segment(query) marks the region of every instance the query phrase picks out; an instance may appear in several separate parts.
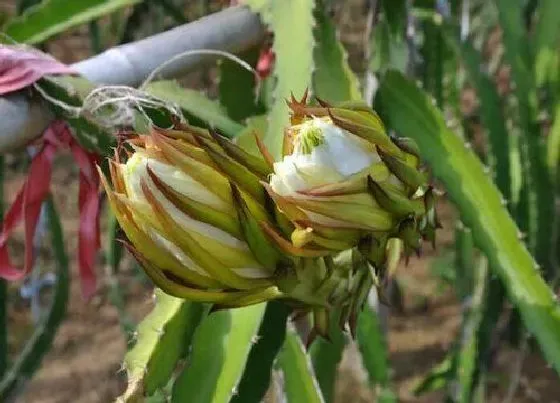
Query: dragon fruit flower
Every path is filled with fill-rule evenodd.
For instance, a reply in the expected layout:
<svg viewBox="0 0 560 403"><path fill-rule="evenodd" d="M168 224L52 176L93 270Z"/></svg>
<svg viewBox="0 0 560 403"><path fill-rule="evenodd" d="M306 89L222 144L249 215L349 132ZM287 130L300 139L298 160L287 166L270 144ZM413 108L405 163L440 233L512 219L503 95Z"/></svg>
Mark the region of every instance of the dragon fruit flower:
<svg viewBox="0 0 560 403"><path fill-rule="evenodd" d="M419 251L422 236L434 243L435 228L439 225L435 211L434 194L421 167L417 148L412 140L404 138L393 138L388 135L378 115L367 105L360 103L346 103L333 107L322 102L319 107L307 105L305 98L300 102L293 100L289 104L292 112L291 125L285 132L283 160L273 163L274 172L270 177L267 190L280 209L296 227L290 236L295 247L321 248L335 252L357 247L376 268L382 271L386 260L388 239L397 238L403 240L407 256L413 251Z"/></svg>
<svg viewBox="0 0 560 403"><path fill-rule="evenodd" d="M123 162L117 153L110 163L111 184L102 174L102 180L111 206L127 238L126 245L155 284L168 294L194 301L212 303L219 307L239 307L280 298L287 299L294 308L323 315L330 307L346 303L363 285L363 273L357 273L346 266L336 266L329 250L294 246L289 237L295 228L273 203L265 189L266 179L273 171L265 159L247 153L227 139L202 129L183 125L180 130L152 129L149 135L136 136L129 141L129 157ZM320 333L325 334L325 328L317 321Z"/></svg>

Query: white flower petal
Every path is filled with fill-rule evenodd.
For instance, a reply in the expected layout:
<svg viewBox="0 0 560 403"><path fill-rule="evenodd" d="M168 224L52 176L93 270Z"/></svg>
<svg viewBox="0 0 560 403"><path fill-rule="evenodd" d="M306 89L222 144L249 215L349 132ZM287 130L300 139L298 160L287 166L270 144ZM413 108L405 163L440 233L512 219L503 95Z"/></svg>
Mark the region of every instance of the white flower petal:
<svg viewBox="0 0 560 403"><path fill-rule="evenodd" d="M238 275L245 278L250 278L257 279L266 278L270 277L270 272L268 272L261 267L262 268L254 267L248 267L246 268L232 268L232 272L233 271Z"/></svg>
<svg viewBox="0 0 560 403"><path fill-rule="evenodd" d="M158 232L148 227L147 232L152 240L169 251L172 254L187 268L197 273L205 276L210 277L206 271L197 264L176 245L171 241L166 238Z"/></svg>

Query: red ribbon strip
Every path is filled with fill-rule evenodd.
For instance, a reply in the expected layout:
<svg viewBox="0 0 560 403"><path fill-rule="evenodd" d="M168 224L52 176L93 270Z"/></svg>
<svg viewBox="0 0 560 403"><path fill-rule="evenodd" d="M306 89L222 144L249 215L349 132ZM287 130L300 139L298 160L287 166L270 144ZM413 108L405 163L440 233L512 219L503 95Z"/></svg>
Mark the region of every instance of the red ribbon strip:
<svg viewBox="0 0 560 403"><path fill-rule="evenodd" d="M78 253L82 292L85 298L91 297L96 289L96 280L94 268L96 254L100 246L99 212L100 208L100 200L98 194L100 180L96 167L99 158L95 155L81 148L71 134L67 125L62 121L55 121L48 127L43 136L44 143L42 149L33 157L27 179L14 200L5 217L0 236L0 277L9 280L19 280L25 276L31 271L35 257L33 253L33 240L42 204L49 193L52 171L52 165L56 151L60 148L69 148L80 170L79 193L79 208L80 216ZM7 242L12 232L23 220L25 239L25 254L23 268L18 268L13 265L9 256Z"/></svg>

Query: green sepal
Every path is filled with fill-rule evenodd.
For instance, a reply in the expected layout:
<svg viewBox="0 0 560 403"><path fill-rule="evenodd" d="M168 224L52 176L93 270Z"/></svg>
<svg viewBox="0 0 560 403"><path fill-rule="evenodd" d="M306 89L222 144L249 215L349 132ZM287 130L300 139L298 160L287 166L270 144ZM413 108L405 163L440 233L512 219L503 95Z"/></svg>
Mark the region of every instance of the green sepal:
<svg viewBox="0 0 560 403"><path fill-rule="evenodd" d="M418 146L416 142L412 139L408 137L400 137L392 136L391 138L394 143L403 151L414 156L420 160L420 151Z"/></svg>
<svg viewBox="0 0 560 403"><path fill-rule="evenodd" d="M233 182L230 182L232 197L244 238L257 261L265 267L274 270L279 265L288 266L293 263L287 258L270 242L270 238L264 232L259 223L251 213L238 188Z"/></svg>
<svg viewBox="0 0 560 403"><path fill-rule="evenodd" d="M408 218L400 222L398 232L398 237L403 241L405 249L405 256L408 258L410 255L411 250L415 251L417 255L420 255L421 243L421 235L417 229L416 221L412 218Z"/></svg>
<svg viewBox="0 0 560 403"><path fill-rule="evenodd" d="M197 137L197 138L205 150L219 168L234 182L254 197L259 204L264 204L265 200L265 191L260 182L260 179L246 167L232 158L216 144L203 137Z"/></svg>
<svg viewBox="0 0 560 403"><path fill-rule="evenodd" d="M369 263L373 265L377 270L381 270L384 266L387 258L386 251L388 237L385 235L379 237L375 237L371 235L369 235L360 240L358 245L358 249L361 254L367 259Z"/></svg>
<svg viewBox="0 0 560 403"><path fill-rule="evenodd" d="M350 101L344 101L336 104L336 108L346 109L361 112L366 112L372 114L372 112L374 116L378 116L377 115L372 109L365 101L359 100L352 100ZM379 121L381 121L380 118Z"/></svg>
<svg viewBox="0 0 560 403"><path fill-rule="evenodd" d="M385 153L380 149L378 147L378 154L389 169L400 181L404 183L412 189L411 192L414 193L418 187L426 184L427 180L427 176L423 173L408 164L402 160L391 156Z"/></svg>
<svg viewBox="0 0 560 403"><path fill-rule="evenodd" d="M369 142L382 148L388 153L395 156L400 157L402 152L391 140L377 115L367 115L363 113L347 109L333 108L329 110L329 114L334 124Z"/></svg>
<svg viewBox="0 0 560 403"><path fill-rule="evenodd" d="M273 171L269 165L264 159L249 153L228 139L211 130L210 134L215 141L222 147L227 154L238 162L246 167L261 179L266 180L269 174L273 173Z"/></svg>
<svg viewBox="0 0 560 403"><path fill-rule="evenodd" d="M378 203L383 209L400 218L406 217L410 215L422 215L424 212L424 204L422 200L423 199L411 200L403 196L396 192L384 188L370 177L368 177L368 189Z"/></svg>

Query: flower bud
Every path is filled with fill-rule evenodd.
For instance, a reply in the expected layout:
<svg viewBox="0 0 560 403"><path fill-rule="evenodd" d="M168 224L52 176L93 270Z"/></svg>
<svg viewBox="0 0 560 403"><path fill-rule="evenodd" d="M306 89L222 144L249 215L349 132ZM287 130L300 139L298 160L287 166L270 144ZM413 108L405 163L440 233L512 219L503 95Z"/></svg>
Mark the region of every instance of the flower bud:
<svg viewBox="0 0 560 403"><path fill-rule="evenodd" d="M300 103L292 99L290 106L292 111L291 126L286 130L283 160L273 164L274 173L270 177L268 191L283 213L291 220L295 227L290 239L296 247L322 248L332 252L345 250L357 246L373 265L380 269L385 260L385 246L389 238L399 238L404 241L405 251L418 250L420 237L424 236L433 241L437 220L435 216L433 194L427 182L427 175L421 170L417 148L411 139L389 138L380 119L372 109L362 103L347 103L337 107L332 107L323 103L318 107L306 105L305 97Z"/></svg>

